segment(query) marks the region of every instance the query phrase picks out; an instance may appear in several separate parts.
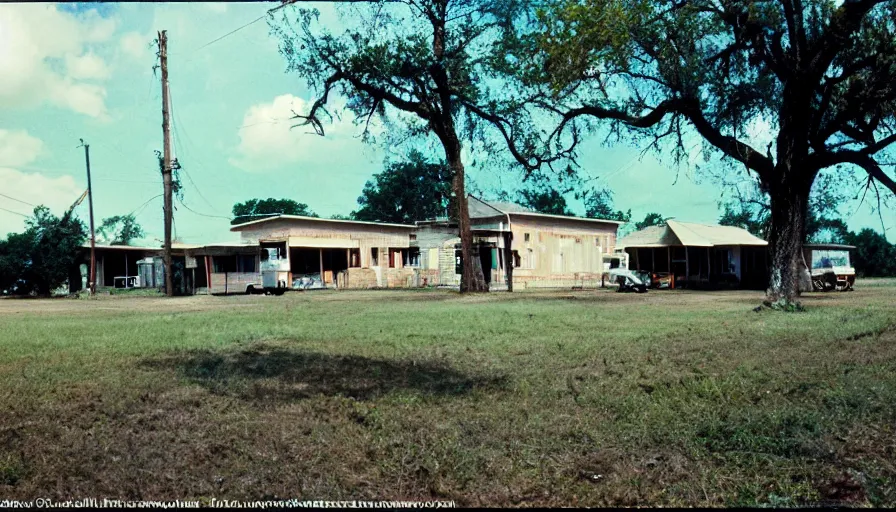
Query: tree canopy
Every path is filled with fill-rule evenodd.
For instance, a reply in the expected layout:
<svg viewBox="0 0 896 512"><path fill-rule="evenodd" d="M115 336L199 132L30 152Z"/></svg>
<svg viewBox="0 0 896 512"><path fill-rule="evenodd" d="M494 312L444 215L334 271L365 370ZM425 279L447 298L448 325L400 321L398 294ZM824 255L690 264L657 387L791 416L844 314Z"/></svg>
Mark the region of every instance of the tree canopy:
<svg viewBox="0 0 896 512"><path fill-rule="evenodd" d="M651 212L646 214L644 219L640 222L636 222L635 227L638 230L644 229L644 228L652 226L661 226L665 225L667 218L663 217L660 213Z"/></svg>
<svg viewBox="0 0 896 512"><path fill-rule="evenodd" d="M34 208L33 216L27 219L25 232L18 234L9 234L5 240L0 240L0 293L25 295L32 293L45 296L66 282L70 271L75 264L79 249L86 237L86 230L83 222L71 216L71 210L61 218L55 217L47 207L41 205Z"/></svg>
<svg viewBox="0 0 896 512"><path fill-rule="evenodd" d="M506 61L513 64L512 74L522 86L549 89L554 96L541 106L558 120L551 139L578 138L580 131L593 127L589 120L602 120L610 135L631 136L649 148L670 149L677 161L686 161L697 141L753 173L770 202L769 246L771 261L768 295L771 301L793 302L799 293L797 280L801 245L806 233L809 190L821 170L853 167L860 170L876 192L879 184L896 194L896 182L887 170L886 150L896 141L896 0L805 1L801 0L684 0L672 3L658 0L607 1L547 0L535 23L505 38ZM757 146L757 133L770 135L766 146Z"/></svg>
<svg viewBox="0 0 896 512"><path fill-rule="evenodd" d="M896 276L896 244L890 244L883 235L869 228L865 228L858 233L848 233L844 242L855 247L852 260L853 265L859 275L871 277Z"/></svg>
<svg viewBox="0 0 896 512"><path fill-rule="evenodd" d="M271 20L272 32L281 40L280 49L288 64L288 69L304 79L317 96L307 112L295 113L299 123L313 126L319 135L325 135L324 123L330 116L328 102L337 94L348 99L346 107L364 127L367 135L371 119L377 117L387 126L386 137L393 143L412 137L434 138L441 146L451 175L461 241L463 267L460 291L484 291L488 290L473 241L466 201L465 164L462 154L464 142L493 155L504 154L494 150L500 146L529 170L558 160L562 152L543 142L521 102L495 79L495 64L504 56L495 43L510 25L518 3L501 0L402 0L352 4L352 24L341 35L333 35L317 25L318 11L284 8L280 20Z"/></svg>
<svg viewBox="0 0 896 512"><path fill-rule="evenodd" d="M558 215L574 215L568 208L566 200L561 192L552 187L531 187L522 189L517 192L517 203L523 206L540 213Z"/></svg>
<svg viewBox="0 0 896 512"><path fill-rule="evenodd" d="M419 151L412 151L406 160L389 163L383 171L374 175L372 180L367 181L358 200L359 208L350 216L357 220L412 224L416 221L448 216L448 211L451 200L451 173L444 162L429 162Z"/></svg>
<svg viewBox="0 0 896 512"><path fill-rule="evenodd" d="M313 217L319 217L304 203L300 203L291 199L279 199L270 198L266 199L251 199L241 203L234 204L232 211L233 219L230 223L234 225L261 219L280 214Z"/></svg>
<svg viewBox="0 0 896 512"><path fill-rule="evenodd" d="M100 226L96 230L99 240L110 245L128 245L134 240L144 237L145 233L132 213L127 215L119 215L103 219Z"/></svg>
<svg viewBox="0 0 896 512"><path fill-rule="evenodd" d="M592 188L577 195L582 198L585 205L585 217L592 218L621 221L622 222L630 222L631 218L631 209L624 212L621 210L615 210L613 206L613 193L608 189L602 189Z"/></svg>

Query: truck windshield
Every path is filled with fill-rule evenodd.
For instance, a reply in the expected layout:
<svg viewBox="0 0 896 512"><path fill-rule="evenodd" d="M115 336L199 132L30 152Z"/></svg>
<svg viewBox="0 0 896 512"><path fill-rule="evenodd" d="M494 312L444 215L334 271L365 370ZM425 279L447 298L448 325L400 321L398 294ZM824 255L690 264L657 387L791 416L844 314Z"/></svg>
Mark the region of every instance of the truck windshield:
<svg viewBox="0 0 896 512"><path fill-rule="evenodd" d="M818 269L836 267L847 267L850 265L849 260L849 252L845 250L812 250L812 269Z"/></svg>

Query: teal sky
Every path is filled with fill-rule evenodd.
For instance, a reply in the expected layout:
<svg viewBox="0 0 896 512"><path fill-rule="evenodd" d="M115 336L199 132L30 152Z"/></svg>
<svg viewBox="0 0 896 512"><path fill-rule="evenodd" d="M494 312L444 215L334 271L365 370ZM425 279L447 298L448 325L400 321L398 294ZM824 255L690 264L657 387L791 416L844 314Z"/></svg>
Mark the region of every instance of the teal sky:
<svg viewBox="0 0 896 512"><path fill-rule="evenodd" d="M362 142L348 115L329 128L324 139L303 128L290 129L290 111L303 111L312 97L301 79L285 73L285 63L264 19L201 49L206 44L262 16L274 3L217 4L191 3L180 4L144 3L136 4L0 4L0 195L0 234L21 230L33 204L46 204L59 215L86 189L83 148L78 148L81 138L90 145L96 219L135 212L151 243L162 236L161 180L153 151L162 148L160 80L154 72L156 30L167 29L174 149L183 167L184 205L177 204L175 227L177 239L189 243L216 242L237 238L228 229L232 204L255 197L288 197L307 204L322 217L352 211L366 179L381 169L386 153L383 148ZM651 210L686 221L716 222L721 189L689 164L676 169L668 159L648 155L639 159L640 149L621 144L606 148L596 136L587 141L581 155L582 173L614 191L617 208L630 209L638 220ZM861 207L855 202L843 206L850 229L869 227L881 231L881 220L871 208L875 203L871 195ZM518 173L471 168L470 179L481 188L516 188L521 177ZM327 26L337 31L341 22L330 3L316 3ZM896 211L884 211L885 226L896 226ZM86 201L75 211L87 221ZM580 214L583 208L570 197L572 208Z"/></svg>

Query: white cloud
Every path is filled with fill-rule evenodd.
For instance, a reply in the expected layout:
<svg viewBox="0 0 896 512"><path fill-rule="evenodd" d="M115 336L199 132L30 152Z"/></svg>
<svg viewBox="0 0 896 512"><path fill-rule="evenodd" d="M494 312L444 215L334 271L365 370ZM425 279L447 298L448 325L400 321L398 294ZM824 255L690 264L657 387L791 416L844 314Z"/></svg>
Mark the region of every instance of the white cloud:
<svg viewBox="0 0 896 512"><path fill-rule="evenodd" d="M141 59L149 53L149 39L144 35L137 32L128 32L121 37L120 42L120 48L126 55L134 59Z"/></svg>
<svg viewBox="0 0 896 512"><path fill-rule="evenodd" d="M344 104L331 105L329 110L334 113L333 123L323 122L325 137L318 136L310 125L290 128L299 121L291 119L295 113L306 114L310 108L310 103L290 94L277 96L272 102L255 105L247 110L239 131L240 140L236 155L229 161L234 165L248 171L273 169L292 164L308 165L336 164L341 155L346 155L346 150L361 152L363 144L360 137L364 127L354 125L349 112L344 112L340 120L334 114L344 109ZM371 123L372 132L376 127Z"/></svg>
<svg viewBox="0 0 896 512"><path fill-rule="evenodd" d="M73 176L48 177L38 173L28 173L14 168L29 164L37 158L41 151L43 144L41 140L31 136L24 131L0 130L0 181L3 185L2 192L6 197L0 196L0 234L0 238L11 232L21 232L25 227L25 218L21 215L31 215L34 205L44 204L58 215L65 211L79 196L83 191L76 182Z"/></svg>
<svg viewBox="0 0 896 512"><path fill-rule="evenodd" d="M84 80L104 80L110 76L110 71L103 59L92 53L85 53L84 55L76 57L71 55L66 56L66 65L70 76L75 79Z"/></svg>
<svg viewBox="0 0 896 512"><path fill-rule="evenodd" d="M106 118L105 89L98 83L108 79L110 72L103 58L92 51L92 47L106 42L113 36L116 26L115 20L101 18L94 10L78 15L59 11L55 6L43 4L4 5L0 12L0 77L0 107L36 107L46 103L73 110L95 118Z"/></svg>
<svg viewBox="0 0 896 512"><path fill-rule="evenodd" d="M42 150L43 142L39 139L30 135L24 130L10 130L0 129L0 167L15 167L29 164L35 160Z"/></svg>

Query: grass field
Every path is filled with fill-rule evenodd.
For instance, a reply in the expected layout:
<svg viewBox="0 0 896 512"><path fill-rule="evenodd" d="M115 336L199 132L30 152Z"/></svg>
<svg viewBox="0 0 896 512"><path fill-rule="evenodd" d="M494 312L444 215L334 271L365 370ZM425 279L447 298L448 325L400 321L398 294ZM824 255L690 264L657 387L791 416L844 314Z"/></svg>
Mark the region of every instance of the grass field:
<svg viewBox="0 0 896 512"><path fill-rule="evenodd" d="M658 291L638 296L607 291L507 293L470 297L439 291L306 292L277 297L105 297L94 300L0 300L0 498L117 497L127 499L273 498L454 500L460 505L755 505L790 506L825 504L896 506L896 281L860 281L854 293L806 294L804 313L753 312L761 293Z"/></svg>

